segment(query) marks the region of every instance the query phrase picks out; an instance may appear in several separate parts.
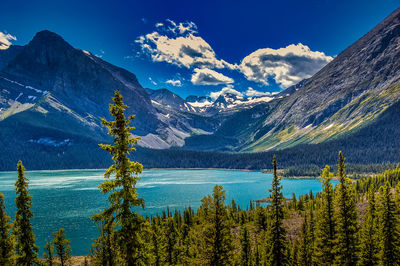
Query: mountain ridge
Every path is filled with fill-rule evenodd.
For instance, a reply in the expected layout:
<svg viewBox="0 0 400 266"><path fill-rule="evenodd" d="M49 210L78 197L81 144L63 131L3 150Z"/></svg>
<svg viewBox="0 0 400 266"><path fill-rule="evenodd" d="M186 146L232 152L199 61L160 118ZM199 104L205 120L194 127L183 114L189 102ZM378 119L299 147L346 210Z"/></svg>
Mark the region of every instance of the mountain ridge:
<svg viewBox="0 0 400 266"><path fill-rule="evenodd" d="M112 141L105 129L101 126L100 117L109 118L107 106L115 89L120 89L129 108L127 114L136 114L134 133L143 137L139 143L144 148L173 149L177 152L184 150L217 151L226 152L302 151L298 148L302 145L316 149L330 144L343 148L340 143L350 144L352 137L360 151L367 149L359 142L363 140L371 141L376 137L367 134L378 134L369 127L374 124L382 128L382 124L391 129L398 120L395 106L400 102L400 9L397 9L382 22L345 50L313 76L277 94L257 97L244 97L226 93L213 100L205 96L190 96L185 99L166 89L144 89L133 73L109 63L86 51L72 47L60 36L49 31L40 31L26 46L13 46L0 53L0 140L4 148L0 158L13 154L13 147L27 148L26 155L17 150L12 157L26 157L31 150L48 158L50 153L59 158L67 158L66 166L74 163L74 156L91 166L90 158L104 158L97 154L97 144ZM398 158L395 152L391 151L393 158ZM360 140L355 141L353 136L360 136ZM52 159L48 159L50 164L56 162Z"/></svg>

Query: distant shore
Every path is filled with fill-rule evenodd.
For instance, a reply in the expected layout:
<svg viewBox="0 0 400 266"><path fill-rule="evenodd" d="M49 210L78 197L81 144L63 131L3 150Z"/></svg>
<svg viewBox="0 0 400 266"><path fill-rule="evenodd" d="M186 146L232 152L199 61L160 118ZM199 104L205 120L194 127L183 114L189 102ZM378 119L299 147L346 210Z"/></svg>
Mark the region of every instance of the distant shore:
<svg viewBox="0 0 400 266"><path fill-rule="evenodd" d="M143 168L144 171L151 170L212 170L231 171L236 171L255 172L263 172L263 170L262 169L258 170L246 169L239 169L219 168ZM28 170L25 172L39 172L37 171L46 172L51 172L70 171L104 171L107 169L58 169L50 170L46 169L48 170ZM0 171L0 173L15 172L17 171L12 171Z"/></svg>

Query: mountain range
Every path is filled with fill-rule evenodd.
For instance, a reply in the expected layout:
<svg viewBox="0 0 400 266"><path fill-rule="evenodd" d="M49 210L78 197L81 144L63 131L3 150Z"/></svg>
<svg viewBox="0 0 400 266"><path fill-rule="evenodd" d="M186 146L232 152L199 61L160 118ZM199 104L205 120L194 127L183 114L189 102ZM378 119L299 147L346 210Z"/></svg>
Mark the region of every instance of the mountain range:
<svg viewBox="0 0 400 266"><path fill-rule="evenodd" d="M155 149L165 149L221 152L244 153L290 150L298 150L303 145L317 149L329 145L337 147L346 142L356 156L361 156L366 150L383 149L394 155L381 161L400 162L400 153L395 151L400 145L396 134L400 115L397 111L400 100L400 10L399 8L373 29L338 55L328 64L313 76L277 94L254 97L245 97L229 93L221 94L216 100L206 96L190 96L185 99L166 89L143 88L133 73L113 65L86 51L73 47L57 34L46 30L37 33L26 46L11 45L7 50L0 50L0 143L2 147L0 154L0 169L10 169L17 159L30 160L35 156L31 168L41 169L54 168L98 167L104 160L97 147L98 143L111 141L100 122L100 117L109 118L108 105L115 89L120 90L129 109L127 114L136 114L134 133L142 137L138 144L148 153Z"/></svg>

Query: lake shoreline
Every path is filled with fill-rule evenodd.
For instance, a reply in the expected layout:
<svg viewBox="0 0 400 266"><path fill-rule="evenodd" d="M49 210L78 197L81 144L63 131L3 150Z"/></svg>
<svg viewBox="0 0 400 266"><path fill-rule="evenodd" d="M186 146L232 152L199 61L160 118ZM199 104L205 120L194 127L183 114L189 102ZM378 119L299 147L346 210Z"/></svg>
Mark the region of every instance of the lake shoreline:
<svg viewBox="0 0 400 266"><path fill-rule="evenodd" d="M212 170L231 171L235 171L254 172L258 172L263 171L262 169L258 170L244 169L239 169L219 168L146 168L142 169L145 171L152 170ZM107 169L57 169L53 170L28 170L26 171L27 173L32 172L39 172L37 171L44 172L52 172L71 171L104 171ZM12 173L17 171L0 171L0 173Z"/></svg>

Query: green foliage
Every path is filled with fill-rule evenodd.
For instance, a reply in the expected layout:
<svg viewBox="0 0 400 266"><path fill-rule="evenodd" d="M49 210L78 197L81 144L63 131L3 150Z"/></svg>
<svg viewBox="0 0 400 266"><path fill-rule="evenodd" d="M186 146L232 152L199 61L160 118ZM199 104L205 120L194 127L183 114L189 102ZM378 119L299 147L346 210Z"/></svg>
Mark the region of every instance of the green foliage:
<svg viewBox="0 0 400 266"><path fill-rule="evenodd" d="M133 115L126 118L124 112L128 107L123 102L122 96L119 91L115 91L113 99L114 104L110 104L110 113L116 120L110 121L102 118L102 124L108 128L108 134L114 138L114 145L106 144L100 144L100 147L111 154L114 164L107 169L104 175L106 181L102 183L99 187L102 193L108 195L108 201L110 206L99 214L94 215L92 218L97 222L103 221L104 225L115 232L110 232L102 235L107 235L115 234L116 243L118 246L118 251L124 263L128 265L135 265L146 264L149 258L147 250L147 246L144 240L143 234L148 226L148 224L138 213L133 211L132 208L138 206L144 207L144 200L138 197L136 184L139 179L138 174L142 172L143 166L137 162L132 162L129 158L130 153L135 151L134 144L136 144L139 138L133 136L131 132L135 128L129 125L135 117ZM106 249L110 249L107 245L107 243L103 243ZM110 223L115 223L116 227L111 226Z"/></svg>
<svg viewBox="0 0 400 266"><path fill-rule="evenodd" d="M271 192L271 204L270 208L271 218L271 223L269 233L270 248L269 249L269 258L271 265L283 265L287 264L287 248L286 231L283 225L284 215L283 200L282 187L280 183L280 178L277 173L277 166L276 155L273 158L273 176L272 187L269 191Z"/></svg>
<svg viewBox="0 0 400 266"><path fill-rule="evenodd" d="M43 258L44 258L47 264L47 265L52 266L53 264L53 262L54 246L52 242L47 242L44 247L45 251L43 254Z"/></svg>
<svg viewBox="0 0 400 266"><path fill-rule="evenodd" d="M204 260L204 262L210 265L230 265L231 253L233 249L231 232L228 220L227 210L225 204L225 192L222 187L223 186L216 185L213 190L213 195L203 199L204 221L205 222L203 232L202 249L199 253Z"/></svg>
<svg viewBox="0 0 400 266"><path fill-rule="evenodd" d="M0 192L0 265L9 265L13 264L13 255L14 241L12 236L10 232L11 232L12 225L10 222L10 218L6 213L5 208L4 197L3 193Z"/></svg>
<svg viewBox="0 0 400 266"><path fill-rule="evenodd" d="M58 231L53 233L54 239L53 238L53 243L55 250L55 252L59 258L62 266L66 265L66 264L71 257L70 250L71 252L70 241L71 240L66 239L66 235L64 232L64 228L60 228Z"/></svg>
<svg viewBox="0 0 400 266"><path fill-rule="evenodd" d="M32 197L28 191L28 180L25 176L25 168L20 160L17 165L17 169L18 177L15 183L16 194L17 194L15 201L17 209L15 217L13 229L13 233L15 237L16 243L15 247L16 257L16 264L21 265L31 265L38 261L37 258L38 248L35 244L36 239L32 229L32 225L30 221L33 216L31 209L32 203Z"/></svg>
<svg viewBox="0 0 400 266"><path fill-rule="evenodd" d="M110 266L115 264L118 262L118 258L117 251L118 251L115 238L115 224L113 219L104 221L98 221L97 224L98 230L99 228L100 235L95 241L92 245L90 252L92 256L92 260L97 264L106 265Z"/></svg>
<svg viewBox="0 0 400 266"><path fill-rule="evenodd" d="M380 188L380 201L378 213L379 213L379 219L380 227L379 234L381 238L381 261L383 265L400 265L399 226L398 217L396 217L396 206L392 195L391 188L388 182L384 186Z"/></svg>
<svg viewBox="0 0 400 266"><path fill-rule="evenodd" d="M336 209L335 216L336 214L337 234L335 252L336 257L335 259L337 264L342 265L356 265L358 258L357 256L358 252L358 222L356 200L354 190L351 181L346 177L344 159L341 150L339 153L338 171L337 175L340 183L337 186L336 205Z"/></svg>
<svg viewBox="0 0 400 266"><path fill-rule="evenodd" d="M320 195L320 204L318 212L317 210L316 234L314 256L313 261L319 265L331 265L334 260L334 248L336 236L335 220L334 207L334 192L333 187L331 181L333 175L330 171L330 167L326 165L321 176L323 185L322 186L322 192Z"/></svg>
<svg viewBox="0 0 400 266"><path fill-rule="evenodd" d="M241 231L240 243L241 245L241 265L246 266L250 266L252 261L252 245L249 230L247 226L242 226Z"/></svg>
<svg viewBox="0 0 400 266"><path fill-rule="evenodd" d="M362 265L378 265L379 260L378 259L379 249L378 226L375 193L376 192L374 187L371 188L368 194L368 205L367 212L364 218L364 222L361 231L361 252L360 259Z"/></svg>

